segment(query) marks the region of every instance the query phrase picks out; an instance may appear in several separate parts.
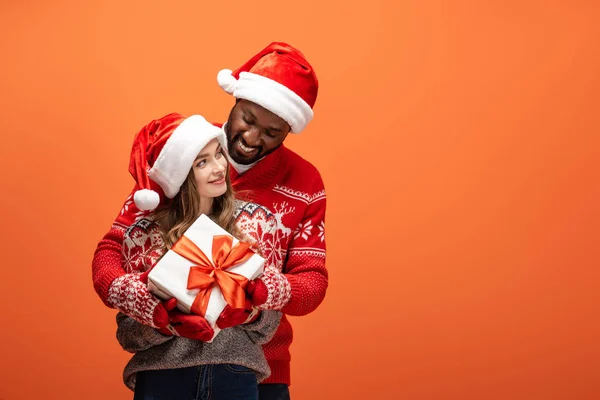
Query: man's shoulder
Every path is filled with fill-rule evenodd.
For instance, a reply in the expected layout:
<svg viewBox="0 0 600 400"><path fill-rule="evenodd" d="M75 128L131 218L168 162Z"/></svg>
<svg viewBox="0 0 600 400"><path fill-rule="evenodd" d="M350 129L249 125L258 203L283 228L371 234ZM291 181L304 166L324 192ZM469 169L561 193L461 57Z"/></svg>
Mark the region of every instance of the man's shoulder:
<svg viewBox="0 0 600 400"><path fill-rule="evenodd" d="M307 181L315 179L321 180L321 175L318 169L309 161L294 151L287 147L282 148L284 152L284 156L286 160L286 164L290 170L292 170L294 174L303 174L303 181Z"/></svg>

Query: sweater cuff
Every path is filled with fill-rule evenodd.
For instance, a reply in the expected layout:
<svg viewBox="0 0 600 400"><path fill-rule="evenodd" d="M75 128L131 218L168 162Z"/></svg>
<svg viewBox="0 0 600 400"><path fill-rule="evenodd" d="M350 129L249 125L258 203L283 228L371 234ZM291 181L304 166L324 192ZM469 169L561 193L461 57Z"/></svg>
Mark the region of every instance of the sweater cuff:
<svg viewBox="0 0 600 400"><path fill-rule="evenodd" d="M282 307L281 311L286 314L297 315L301 315L298 311L297 307L300 303L301 305L300 298L302 295L302 289L295 276L290 274L285 274L285 276L289 282L291 291L290 296L286 304Z"/></svg>

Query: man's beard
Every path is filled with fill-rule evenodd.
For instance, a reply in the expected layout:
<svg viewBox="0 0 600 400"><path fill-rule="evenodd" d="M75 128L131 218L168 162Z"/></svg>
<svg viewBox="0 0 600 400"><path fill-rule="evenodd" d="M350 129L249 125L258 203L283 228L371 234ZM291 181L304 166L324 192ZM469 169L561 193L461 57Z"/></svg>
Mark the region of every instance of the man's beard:
<svg viewBox="0 0 600 400"><path fill-rule="evenodd" d="M234 139L232 131L232 118L230 113L227 123L225 127L225 131L227 143L229 157L234 161L239 164L244 165L249 165L254 163L258 161L279 148L283 142L274 148L267 151L263 151L261 146L259 150L256 155L251 158L249 158L241 154L232 153L234 147L234 143L241 137L243 141L243 132L238 133Z"/></svg>
<svg viewBox="0 0 600 400"><path fill-rule="evenodd" d="M250 158L247 157L242 154L239 154L234 145L240 138L243 134L241 132L234 136L231 130L231 119L229 119L227 124L225 127L225 132L227 140L227 148L229 157L234 161L239 164L244 165L248 165L254 163L264 156L260 151L260 149L256 149L258 150L256 155Z"/></svg>

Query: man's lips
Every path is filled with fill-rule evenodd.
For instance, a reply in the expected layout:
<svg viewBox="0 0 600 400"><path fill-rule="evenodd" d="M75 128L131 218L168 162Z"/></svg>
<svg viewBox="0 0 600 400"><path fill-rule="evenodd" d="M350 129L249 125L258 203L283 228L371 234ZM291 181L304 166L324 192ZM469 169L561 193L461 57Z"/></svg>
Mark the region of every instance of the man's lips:
<svg viewBox="0 0 600 400"><path fill-rule="evenodd" d="M258 151L258 149L256 148L250 147L244 144L241 138L240 137L237 141L238 148L242 151L242 153L249 155L253 153Z"/></svg>

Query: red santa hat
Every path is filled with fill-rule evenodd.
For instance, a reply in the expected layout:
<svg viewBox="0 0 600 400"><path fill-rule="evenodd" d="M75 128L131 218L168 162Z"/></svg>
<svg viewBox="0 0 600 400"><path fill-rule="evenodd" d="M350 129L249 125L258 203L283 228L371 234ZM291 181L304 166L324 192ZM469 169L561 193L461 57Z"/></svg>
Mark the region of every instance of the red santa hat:
<svg viewBox="0 0 600 400"><path fill-rule="evenodd" d="M290 125L292 133L300 133L313 118L313 108L316 100L318 89L318 80L312 67L301 52L288 44L279 42L273 42L235 71L224 69L218 73L217 80L221 88L236 98L249 100L267 109L286 121Z"/></svg>
<svg viewBox="0 0 600 400"><path fill-rule="evenodd" d="M146 125L135 137L131 153L129 171L136 181L138 189L134 194L134 201L139 210L154 210L165 197L171 199L175 197L188 175L199 152L212 140L216 138L224 148L226 143L225 135L222 129L208 122L201 115L193 115L186 118L178 113L171 113Z"/></svg>

